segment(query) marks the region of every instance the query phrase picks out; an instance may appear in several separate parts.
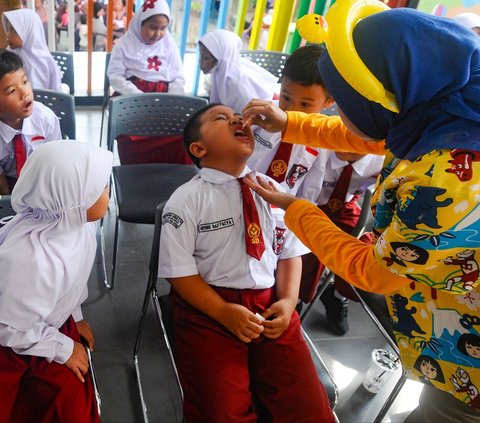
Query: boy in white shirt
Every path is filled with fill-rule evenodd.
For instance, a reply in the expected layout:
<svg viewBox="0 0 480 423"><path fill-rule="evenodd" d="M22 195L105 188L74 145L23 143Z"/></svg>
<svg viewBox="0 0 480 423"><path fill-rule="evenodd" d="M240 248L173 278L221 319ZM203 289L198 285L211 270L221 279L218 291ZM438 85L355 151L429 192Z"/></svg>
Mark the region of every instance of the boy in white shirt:
<svg viewBox="0 0 480 423"><path fill-rule="evenodd" d="M200 169L200 174L176 190L165 206L160 244L159 276L166 278L172 287L171 293L175 341L175 356L184 394L184 411L186 420L191 422L228 423L268 420L278 422L333 422L334 418L325 390L319 381L307 346L302 336L296 307L301 271L301 255L307 251L284 225L283 212L268 205L246 187L242 180L251 170L245 165L255 146L250 127L243 128L243 118L225 105L211 104L190 118L184 132L185 143L192 159ZM260 406L254 410L253 397Z"/></svg>
<svg viewBox="0 0 480 423"><path fill-rule="evenodd" d="M23 68L23 64L19 56L9 51L2 51L0 55L0 195L8 195L13 188L26 158L40 145L47 141L58 140L62 139L59 121L56 115L49 108L38 102L33 101L33 92Z"/></svg>

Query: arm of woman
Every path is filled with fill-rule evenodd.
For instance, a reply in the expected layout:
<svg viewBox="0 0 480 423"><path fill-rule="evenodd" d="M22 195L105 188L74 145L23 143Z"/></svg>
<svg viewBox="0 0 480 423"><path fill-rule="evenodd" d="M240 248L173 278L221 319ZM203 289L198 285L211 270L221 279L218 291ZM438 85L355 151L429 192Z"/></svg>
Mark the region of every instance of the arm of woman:
<svg viewBox="0 0 480 423"><path fill-rule="evenodd" d="M412 282L408 279L394 274L380 264L374 255L374 246L366 244L338 228L326 215L323 211L313 204L305 200L295 200L288 206L285 217L286 224L311 251L320 258L323 264L335 273L353 285L367 291L383 294L389 293Z"/></svg>

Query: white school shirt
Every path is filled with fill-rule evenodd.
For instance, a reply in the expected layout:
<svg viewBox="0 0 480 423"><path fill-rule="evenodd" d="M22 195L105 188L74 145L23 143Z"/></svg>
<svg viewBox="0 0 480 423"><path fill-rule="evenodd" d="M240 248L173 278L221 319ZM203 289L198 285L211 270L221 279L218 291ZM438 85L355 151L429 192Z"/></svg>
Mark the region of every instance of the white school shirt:
<svg viewBox="0 0 480 423"><path fill-rule="evenodd" d="M22 130L15 130L0 120L0 175L16 177L16 166L14 156L14 150L12 140L16 134L21 133L26 149L27 157L40 145L47 141L58 140L62 139L59 120L52 110L45 106L40 102L34 101L32 114L23 120Z"/></svg>
<svg viewBox="0 0 480 423"><path fill-rule="evenodd" d="M325 167L326 157L319 154L321 149L298 144L294 144L292 148L290 157L285 175L285 179L281 184L285 191L295 196L304 182L306 175L314 165L321 169ZM247 165L252 169L262 173L266 174L281 144L281 132L271 133L257 126L253 128L255 142L256 140L254 152L247 162Z"/></svg>
<svg viewBox="0 0 480 423"><path fill-rule="evenodd" d="M301 188L297 194L298 197L304 198L319 205L323 205L327 204L344 167L348 165L347 161L340 160L332 150L320 149L320 156L325 157L315 165L306 176ZM369 154L352 163L353 170L345 201L346 202L350 201L355 194L363 193L369 186L375 182L380 172L385 156Z"/></svg>
<svg viewBox="0 0 480 423"><path fill-rule="evenodd" d="M237 179L233 176L211 168L202 168L199 174L177 189L170 198L164 209L162 231L160 242L159 277L170 278L199 275L209 284L220 287L240 289L263 289L271 287L276 283L274 275L278 260L296 257L309 252L306 248L284 224L284 210L272 207L252 191L255 203L257 207L266 249L260 261L247 255L245 242L241 187ZM250 169L246 167L240 177L249 173Z"/></svg>

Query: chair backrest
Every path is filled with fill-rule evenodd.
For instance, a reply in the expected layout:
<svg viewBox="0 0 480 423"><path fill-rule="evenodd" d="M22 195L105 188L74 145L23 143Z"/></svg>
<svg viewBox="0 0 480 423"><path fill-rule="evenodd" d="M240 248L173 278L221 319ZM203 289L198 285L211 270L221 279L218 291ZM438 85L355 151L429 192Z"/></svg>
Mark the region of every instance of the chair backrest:
<svg viewBox="0 0 480 423"><path fill-rule="evenodd" d="M284 69L285 62L291 54L271 51L257 50L244 50L240 52L241 56L248 59L269 71L271 73L279 78L281 77Z"/></svg>
<svg viewBox="0 0 480 423"><path fill-rule="evenodd" d="M362 197L363 197L360 215L357 222L355 226L350 233L354 237L360 238L365 231L369 225L371 225L373 221L373 217L370 204L371 198L373 194L374 185L370 185L366 190Z"/></svg>
<svg viewBox="0 0 480 423"><path fill-rule="evenodd" d="M73 55L69 53L56 51L52 51L51 53L54 59L57 63L62 73L62 83L68 84L70 94L74 95L74 68Z"/></svg>
<svg viewBox="0 0 480 423"><path fill-rule="evenodd" d="M0 228L4 226L9 221L14 217L16 213L13 209L11 205L11 197L8 195L0 195Z"/></svg>
<svg viewBox="0 0 480 423"><path fill-rule="evenodd" d="M70 94L57 92L56 91L35 89L34 92L34 100L40 102L51 109L56 114L60 121L60 125L63 138L76 139L75 103L74 96Z"/></svg>
<svg viewBox="0 0 480 423"><path fill-rule="evenodd" d="M156 136L163 137L181 135L187 121L195 112L208 104L207 100L199 97L161 93L142 93L115 97L110 100L108 125L107 146L109 150L113 152L113 143L118 135Z"/></svg>

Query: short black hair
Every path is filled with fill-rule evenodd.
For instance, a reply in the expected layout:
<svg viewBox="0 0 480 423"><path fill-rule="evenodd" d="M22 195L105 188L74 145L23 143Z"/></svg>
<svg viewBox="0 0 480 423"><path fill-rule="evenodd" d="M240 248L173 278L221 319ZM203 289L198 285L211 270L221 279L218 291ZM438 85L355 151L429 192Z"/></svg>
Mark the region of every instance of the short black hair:
<svg viewBox="0 0 480 423"><path fill-rule="evenodd" d="M206 106L200 109L193 114L188 120L185 126L183 133L184 145L193 163L199 168L201 168L200 159L196 157L191 153L189 148L193 141L197 141L200 137L201 117L210 109L217 106L223 105L219 103L211 103Z"/></svg>
<svg viewBox="0 0 480 423"><path fill-rule="evenodd" d="M305 86L318 85L324 86L318 67L318 61L325 49L324 44L312 44L299 48L290 55L286 61L282 74L282 78L285 77L292 81Z"/></svg>
<svg viewBox="0 0 480 423"><path fill-rule="evenodd" d="M24 67L22 59L15 53L11 51L4 49L0 49L0 81L6 74L10 73L15 72Z"/></svg>

